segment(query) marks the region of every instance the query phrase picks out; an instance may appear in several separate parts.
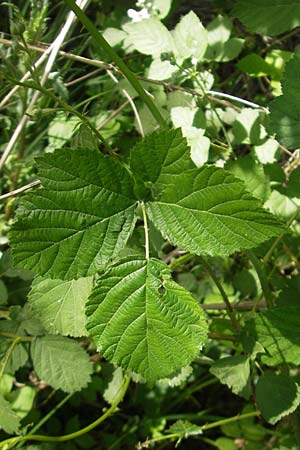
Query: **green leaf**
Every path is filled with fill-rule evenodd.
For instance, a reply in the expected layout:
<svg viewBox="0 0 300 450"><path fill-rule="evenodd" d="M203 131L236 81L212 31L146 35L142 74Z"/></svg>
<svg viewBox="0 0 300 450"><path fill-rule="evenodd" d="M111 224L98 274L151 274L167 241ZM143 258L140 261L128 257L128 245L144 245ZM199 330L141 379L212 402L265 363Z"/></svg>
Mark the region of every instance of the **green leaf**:
<svg viewBox="0 0 300 450"><path fill-rule="evenodd" d="M267 353L262 356L262 361L266 364L272 366L285 363L291 363L296 365L300 364L300 307L282 307L256 314L255 318L247 323L247 327L251 334L254 335L261 345L266 349Z"/></svg>
<svg viewBox="0 0 300 450"><path fill-rule="evenodd" d="M171 280L171 274L168 267L162 262L153 258L147 260L139 256L132 256L117 263L99 277L98 282L89 299L86 310L88 319L87 328L89 335L95 339L98 349L107 359L120 366L140 375L151 384L160 379L175 375L182 367L187 365L197 356L207 337L207 326L205 316L194 298L183 288Z"/></svg>
<svg viewBox="0 0 300 450"><path fill-rule="evenodd" d="M155 58L152 62L149 68L148 74L148 78L158 80L166 80L171 78L172 76L178 69L175 65L171 64L168 60L163 61L162 62L160 58Z"/></svg>
<svg viewBox="0 0 300 450"><path fill-rule="evenodd" d="M153 0L152 3L153 6L156 11L159 11L159 15L157 16L161 19L164 19L169 13L171 8L172 2L172 0Z"/></svg>
<svg viewBox="0 0 300 450"><path fill-rule="evenodd" d="M270 67L267 63L260 55L253 53L247 55L239 60L236 66L241 70L249 75L249 76L256 77L268 76L270 73Z"/></svg>
<svg viewBox="0 0 300 450"><path fill-rule="evenodd" d="M180 129L175 129L161 132L156 132L149 135L132 148L130 155L130 166L136 178L136 179L148 184L157 186L158 187L163 184L167 184L175 180L179 181L183 172L194 167L190 157L190 150L185 139L184 140Z"/></svg>
<svg viewBox="0 0 300 450"><path fill-rule="evenodd" d="M50 279L38 278L33 282L32 289L29 294L28 299L31 304L33 315L40 320L46 331L51 334L69 335L75 337L86 335L84 307L92 288L92 277L82 278L76 280L66 281L54 279Z"/></svg>
<svg viewBox="0 0 300 450"><path fill-rule="evenodd" d="M0 412L1 410L0 419L0 428L4 430L6 433L10 434L17 433L19 428L20 423L20 419L15 413L12 409L9 402L8 403L0 393Z"/></svg>
<svg viewBox="0 0 300 450"><path fill-rule="evenodd" d="M127 35L125 31L116 28L110 27L109 27L105 29L103 33L103 37L107 40L109 44L113 47L119 44L125 39Z"/></svg>
<svg viewBox="0 0 300 450"><path fill-rule="evenodd" d="M300 386L292 380L289 376L281 374L270 373L266 373L260 377L256 386L256 400L263 416L269 423L274 424L278 422L282 418L295 411L300 403Z"/></svg>
<svg viewBox="0 0 300 450"><path fill-rule="evenodd" d="M72 393L80 390L87 386L90 380L90 376L93 369L92 365L89 360L88 354L83 349L78 342L66 337L48 335L36 338L32 341L31 348L31 353L34 369L40 379L46 382L55 389L61 389L66 392Z"/></svg>
<svg viewBox="0 0 300 450"><path fill-rule="evenodd" d="M243 45L244 41L243 39L235 38L230 39L232 28L232 23L229 18L218 15L213 21L209 23L207 27L208 37L208 47L205 54L205 58L209 60L221 62L229 61L237 57L241 50Z"/></svg>
<svg viewBox="0 0 300 450"><path fill-rule="evenodd" d="M111 379L106 388L103 394L103 398L110 404L112 404L115 400L122 387L124 380L123 374L123 370L119 367L114 370L112 379Z"/></svg>
<svg viewBox="0 0 300 450"><path fill-rule="evenodd" d="M193 253L200 254L219 255L228 255L243 248L252 248L272 237L280 235L284 230L284 226L265 210L261 208L260 202L248 193L243 182L237 179L228 171L212 166L205 166L200 169L193 169L182 174L178 185L169 185L155 201L146 204L147 210L153 223L170 242Z"/></svg>
<svg viewBox="0 0 300 450"><path fill-rule="evenodd" d="M173 51L173 42L171 34L168 30L158 19L152 18L143 20L140 22L130 22L123 25L123 30L128 34L125 40L125 46L131 46L143 54L155 56L159 56L161 53Z"/></svg>
<svg viewBox="0 0 300 450"><path fill-rule="evenodd" d="M248 190L252 193L254 197L260 198L264 203L270 195L271 192L270 187L270 182L268 177L265 173L262 165L256 162L250 154L246 156L238 158L237 160L231 160L226 164L225 168L234 174L238 178L242 179L245 183Z"/></svg>
<svg viewBox="0 0 300 450"><path fill-rule="evenodd" d="M104 264L115 257L124 246L132 231L135 222L134 211L136 202L133 191L133 184L127 171L115 160L92 149L76 150L63 149L36 159L40 177L44 187L24 196L19 208L16 221L10 234L15 264L31 269L45 277L64 279L72 279L92 275Z"/></svg>
<svg viewBox="0 0 300 450"><path fill-rule="evenodd" d="M176 59L178 63L188 58L193 57L200 61L204 55L207 47L208 39L207 30L203 26L201 22L197 16L192 10L189 13L182 17L180 21L176 26L173 32L173 36L176 48L175 53Z"/></svg>
<svg viewBox="0 0 300 450"><path fill-rule="evenodd" d="M79 125L80 121L77 117L73 116L69 117L64 112L59 112L50 124L48 130L48 145L46 148L47 151L53 151L62 147L70 140L73 135L75 131L76 126Z"/></svg>
<svg viewBox="0 0 300 450"><path fill-rule="evenodd" d="M213 364L210 369L210 372L219 379L221 383L225 384L231 389L234 394L240 394L243 390L247 388L248 383L250 374L250 366L248 356L239 355L237 356L233 356L222 358L215 362Z"/></svg>
<svg viewBox="0 0 300 450"><path fill-rule="evenodd" d="M297 149L300 145L300 124L299 120L300 108L300 80L298 76L300 69L300 56L298 54L286 64L286 68L282 83L282 88L283 94L271 102L270 107L270 126L276 134L277 140L282 144L291 149Z"/></svg>
<svg viewBox="0 0 300 450"><path fill-rule="evenodd" d="M298 0L237 0L232 12L242 23L252 31L263 34L270 35L277 35L289 30L291 30L300 25L300 5Z"/></svg>
<svg viewBox="0 0 300 450"><path fill-rule="evenodd" d="M29 386L23 386L13 391L8 395L13 411L22 419L27 416L27 414L31 411L35 397L37 393L36 387Z"/></svg>

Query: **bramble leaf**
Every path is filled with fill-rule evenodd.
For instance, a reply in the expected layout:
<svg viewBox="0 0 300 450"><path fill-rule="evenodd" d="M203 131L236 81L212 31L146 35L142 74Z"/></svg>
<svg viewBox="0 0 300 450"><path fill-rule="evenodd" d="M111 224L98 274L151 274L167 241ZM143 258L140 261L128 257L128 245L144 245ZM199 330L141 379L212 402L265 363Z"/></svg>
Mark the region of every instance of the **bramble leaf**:
<svg viewBox="0 0 300 450"><path fill-rule="evenodd" d="M182 173L187 170L195 167L190 156L190 150L185 139L183 138L181 130L179 128L171 130L165 130L162 132L155 132L147 136L133 147L130 154L130 166L136 178L141 180L145 183L158 186L164 184L168 184L176 180L180 180Z"/></svg>
<svg viewBox="0 0 300 450"><path fill-rule="evenodd" d="M86 335L84 306L92 288L92 277L68 281L52 279L38 278L34 280L33 285L28 297L29 302L31 303L33 316L39 319L47 332L51 334L61 334L61 335L77 337Z"/></svg>
<svg viewBox="0 0 300 450"><path fill-rule="evenodd" d="M1 410L0 419L0 429L3 429L5 432L10 434L18 432L19 427L20 423L20 419L12 409L10 403L4 399L4 398L1 393L0 396L0 412Z"/></svg>
<svg viewBox="0 0 300 450"><path fill-rule="evenodd" d="M231 356L219 359L214 363L209 371L219 379L221 383L225 384L231 389L233 393L238 394L242 391L247 388L248 383L250 374L250 370L249 357L242 355L238 355L234 356Z"/></svg>
<svg viewBox="0 0 300 450"><path fill-rule="evenodd" d="M88 355L78 342L66 337L51 335L39 337L34 339L31 345L31 352L34 368L39 378L46 382L56 389L61 389L66 392L72 393L80 390L87 386L90 380L90 376L93 370L92 364L90 363Z"/></svg>
<svg viewBox="0 0 300 450"><path fill-rule="evenodd" d="M292 380L289 376L282 374L266 373L260 377L256 386L256 400L263 416L269 423L274 424L287 415L295 411L300 403L300 386Z"/></svg>
<svg viewBox="0 0 300 450"><path fill-rule="evenodd" d="M263 34L270 35L277 35L294 28L300 25L300 4L298 0L237 0L232 12L242 23L252 31Z"/></svg>
<svg viewBox="0 0 300 450"><path fill-rule="evenodd" d="M182 367L187 365L197 356L207 337L207 325L205 317L197 302L187 291L172 280L168 267L162 262L153 258L147 260L139 256L132 256L117 263L99 277L97 285L93 291L87 304L86 312L88 317L87 328L89 335L95 339L99 350L107 359L120 366L139 374L151 384L160 379L175 375Z"/></svg>
<svg viewBox="0 0 300 450"><path fill-rule="evenodd" d="M262 357L262 361L266 364L272 366L287 363L300 364L300 330L299 323L300 307L283 307L281 308L276 308L256 314L255 318L247 323L247 328L252 336L253 334L259 342L268 351Z"/></svg>
<svg viewBox="0 0 300 450"><path fill-rule="evenodd" d="M286 64L286 68L282 83L282 90L283 94L272 101L270 105L270 126L275 133L278 141L290 149L297 149L300 145L300 125L299 121L300 109L300 79L298 75L300 70L300 56L296 56Z"/></svg>
<svg viewBox="0 0 300 450"><path fill-rule="evenodd" d="M169 185L157 199L146 204L147 210L153 223L170 242L193 253L199 254L220 255L228 255L243 248L252 248L272 237L279 235L285 230L284 226L269 213L261 208L261 203L247 192L244 183L225 170L212 166L205 166L200 169L192 169L182 174L177 185Z"/></svg>
<svg viewBox="0 0 300 450"><path fill-rule="evenodd" d="M136 200L134 199L133 186L130 175L117 161L92 149L63 149L36 159L43 188L24 196L17 214L17 220L10 233L15 264L35 271L40 275L52 278L71 279L92 275L100 267L115 257L126 244L135 223L134 212Z"/></svg>

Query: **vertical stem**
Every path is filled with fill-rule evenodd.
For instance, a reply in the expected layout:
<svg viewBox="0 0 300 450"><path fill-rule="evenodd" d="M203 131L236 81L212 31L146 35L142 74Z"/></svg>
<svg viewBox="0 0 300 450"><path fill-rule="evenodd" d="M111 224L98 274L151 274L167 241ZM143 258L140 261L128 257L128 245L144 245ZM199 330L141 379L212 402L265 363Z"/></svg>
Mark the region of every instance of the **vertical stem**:
<svg viewBox="0 0 300 450"><path fill-rule="evenodd" d="M215 283L221 295L226 306L227 311L232 323L233 328L235 332L239 332L239 323L236 317L235 311L222 285L216 276L209 263L202 257L201 258L201 259L207 271Z"/></svg>
<svg viewBox="0 0 300 450"><path fill-rule="evenodd" d="M145 205L142 201L141 204L141 205L143 217L145 234L145 256L148 261L149 259L149 236L148 231L149 231L148 227L148 223L146 210Z"/></svg>
<svg viewBox="0 0 300 450"><path fill-rule="evenodd" d="M81 22L89 32L90 34L97 43L106 53L109 58L116 64L147 106L155 119L160 126L163 127L165 126L165 121L160 112L151 98L145 91L135 75L127 66L124 62L109 44L102 35L95 27L85 14L76 4L73 0L64 0L67 5L71 8Z"/></svg>
<svg viewBox="0 0 300 450"><path fill-rule="evenodd" d="M0 371L0 382L2 378L9 360L11 356L14 349L19 342L21 342L22 338L17 336L13 341L8 349L4 358L3 359Z"/></svg>
<svg viewBox="0 0 300 450"><path fill-rule="evenodd" d="M267 305L268 309L269 309L273 308L274 304L273 303L273 299L269 284L269 282L263 265L257 257L252 251L245 251L248 256L257 274L260 281L261 286Z"/></svg>

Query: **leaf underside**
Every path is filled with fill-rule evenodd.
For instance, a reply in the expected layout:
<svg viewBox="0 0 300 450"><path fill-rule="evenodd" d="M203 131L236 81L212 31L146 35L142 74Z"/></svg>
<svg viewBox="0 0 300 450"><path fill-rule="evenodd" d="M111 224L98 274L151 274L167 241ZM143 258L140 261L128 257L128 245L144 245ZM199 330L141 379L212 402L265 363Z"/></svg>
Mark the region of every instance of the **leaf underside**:
<svg viewBox="0 0 300 450"><path fill-rule="evenodd" d="M207 337L207 324L203 313L196 301L186 290L171 280L168 267L162 262L153 258L146 260L139 256L132 256L115 264L105 273L100 276L96 287L93 291L87 304L86 312L88 317L87 328L90 336L94 337L100 352L108 359L119 366L139 374L151 384L160 379L174 375L184 366L190 363L198 354Z"/></svg>

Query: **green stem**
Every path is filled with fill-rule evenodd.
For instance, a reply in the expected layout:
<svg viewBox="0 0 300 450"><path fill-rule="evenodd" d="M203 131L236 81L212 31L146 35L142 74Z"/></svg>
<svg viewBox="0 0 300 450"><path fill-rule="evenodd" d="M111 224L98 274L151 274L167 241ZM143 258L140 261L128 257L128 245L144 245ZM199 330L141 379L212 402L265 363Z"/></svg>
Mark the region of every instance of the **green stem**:
<svg viewBox="0 0 300 450"><path fill-rule="evenodd" d="M265 299L268 309L272 309L274 305L273 303L273 299L265 269L262 263L252 251L246 251L246 253L252 264L254 268L257 273Z"/></svg>
<svg viewBox="0 0 300 450"><path fill-rule="evenodd" d="M54 101L61 105L62 109L65 111L67 111L76 116L81 120L81 122L91 129L91 130L95 135L103 144L109 154L114 154L110 146L106 140L102 135L86 116L78 111L63 100L48 90L40 84L27 82L20 82L16 80L12 80L16 84L38 90L45 95L49 97Z"/></svg>
<svg viewBox="0 0 300 450"><path fill-rule="evenodd" d="M33 434L45 424L62 406L70 399L73 394L69 394L66 396L53 408L32 428L31 433ZM16 447L18 448L22 448L24 444L24 442L22 442Z"/></svg>
<svg viewBox="0 0 300 450"><path fill-rule="evenodd" d="M201 259L207 271L213 280L217 287L221 295L226 306L227 311L232 323L233 328L238 334L239 330L239 323L236 317L235 311L222 285L215 274L210 265L202 256Z"/></svg>
<svg viewBox="0 0 300 450"><path fill-rule="evenodd" d="M109 409L96 420L87 426L75 432L64 435L58 436L53 436L39 435L29 434L25 436L10 438L0 442L0 448L5 449L11 448L16 444L20 442L29 441L54 442L63 442L75 439L89 432L95 428L99 425L116 411L117 407L124 397L129 385L130 379L127 375L126 377L125 375L122 387L111 405Z"/></svg>
<svg viewBox="0 0 300 450"><path fill-rule="evenodd" d="M78 18L88 31L98 45L105 51L107 55L119 68L125 77L130 83L147 106L155 119L160 126L163 127L165 126L165 121L155 104L150 97L146 92L140 83L135 75L127 66L124 62L109 44L99 31L95 27L85 14L76 4L74 0L64 0L67 5L71 8Z"/></svg>
<svg viewBox="0 0 300 450"><path fill-rule="evenodd" d="M224 419L208 424L199 427L199 433L200 435L200 430L203 431L225 425L229 423L235 422L237 421L246 419L257 416L257 412L249 412L251 413L247 413L239 415L238 415L225 419ZM149 445L153 443L165 440L172 439L178 439L183 437L181 433L173 433L171 434L165 435L157 437L147 441L143 444L142 443L142 447L148 448ZM188 437L188 434L184 437Z"/></svg>
<svg viewBox="0 0 300 450"><path fill-rule="evenodd" d="M173 271L179 267L183 265L187 262L191 261L194 257L194 255L189 253L187 253L179 257L173 261L169 264L170 269Z"/></svg>
<svg viewBox="0 0 300 450"><path fill-rule="evenodd" d="M141 205L142 211L144 224L145 238L145 256L148 261L150 256L149 245L149 230L148 225L147 214L146 210L145 205L142 201L141 203Z"/></svg>
<svg viewBox="0 0 300 450"><path fill-rule="evenodd" d="M265 266L268 262L275 249L286 233L284 231L282 234L278 236L266 254L263 259L263 262ZM290 219L287 224L287 227L288 229L297 218L300 212L300 208L299 206L296 212Z"/></svg>
<svg viewBox="0 0 300 450"><path fill-rule="evenodd" d="M1 365L0 374L0 381L1 381L7 365L9 360L11 356L13 351L17 344L21 342L21 338L17 336L14 339L7 351Z"/></svg>

